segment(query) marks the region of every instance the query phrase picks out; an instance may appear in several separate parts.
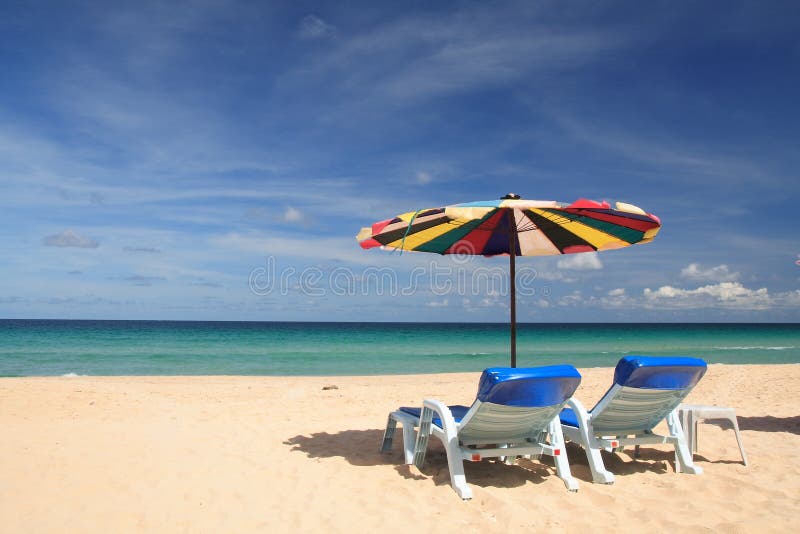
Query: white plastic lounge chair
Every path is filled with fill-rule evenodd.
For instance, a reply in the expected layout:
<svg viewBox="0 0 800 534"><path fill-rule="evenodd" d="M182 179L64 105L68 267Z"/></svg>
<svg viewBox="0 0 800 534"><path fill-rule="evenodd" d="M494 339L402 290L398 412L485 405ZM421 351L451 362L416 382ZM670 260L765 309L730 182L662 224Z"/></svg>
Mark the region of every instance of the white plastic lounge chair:
<svg viewBox="0 0 800 534"><path fill-rule="evenodd" d="M702 469L694 464L678 416L676 408L689 393L706 372L706 363L701 359L685 357L663 357L629 356L621 359L616 366L613 385L591 411L587 411L577 399L573 398L568 401L569 408L562 411L560 418L564 437L582 445L586 451L594 483L614 483L614 475L605 469L599 449L618 451L627 445L669 443L674 445L676 457L676 471L701 475ZM669 434L665 436L655 434L652 429L666 418Z"/></svg>
<svg viewBox="0 0 800 534"><path fill-rule="evenodd" d="M533 368L491 368L484 370L480 379L477 398L471 406L447 406L436 400L424 399L422 408L402 408L389 414L381 452L390 453L397 422L402 424L405 460L406 464L414 463L419 469L423 465L429 434L441 440L446 450L452 488L464 499L472 498L472 490L467 485L463 467L463 460L478 461L484 458L500 457L511 463L516 456L536 456L543 454L553 456L558 474L570 491L577 491L578 483L571 475L566 455L558 414L579 385L581 377L574 367L567 365ZM549 433L549 442L544 441Z"/></svg>

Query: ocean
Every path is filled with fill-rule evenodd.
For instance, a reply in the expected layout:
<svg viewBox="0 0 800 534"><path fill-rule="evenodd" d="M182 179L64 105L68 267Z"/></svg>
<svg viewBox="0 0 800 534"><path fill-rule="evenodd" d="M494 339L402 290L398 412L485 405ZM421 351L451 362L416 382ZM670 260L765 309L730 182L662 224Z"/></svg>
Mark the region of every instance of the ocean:
<svg viewBox="0 0 800 534"><path fill-rule="evenodd" d="M509 328L508 324L396 323L130 321L63 320L0 320L0 376L125 375L346 375L403 374L479 371L487 367L509 365ZM800 324L565 324L518 324L518 367L566 363L579 367L611 367L624 355L688 355L705 359L708 363L751 364L800 363Z"/></svg>

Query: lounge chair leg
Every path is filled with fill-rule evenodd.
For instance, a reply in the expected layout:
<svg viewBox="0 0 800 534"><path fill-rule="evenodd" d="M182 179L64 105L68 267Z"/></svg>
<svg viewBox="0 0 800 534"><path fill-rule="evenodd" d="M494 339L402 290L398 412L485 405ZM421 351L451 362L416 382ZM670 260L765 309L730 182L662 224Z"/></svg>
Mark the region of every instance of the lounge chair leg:
<svg viewBox="0 0 800 534"><path fill-rule="evenodd" d="M736 416L734 415L731 419L732 424L733 422L733 427L744 466L747 466L748 464L747 458L744 449L740 435L738 423Z"/></svg>
<svg viewBox="0 0 800 534"><path fill-rule="evenodd" d="M403 424L402 429L403 435L404 457L405 463L409 465L414 463L414 454L416 439L416 434L412 424Z"/></svg>
<svg viewBox="0 0 800 534"><path fill-rule="evenodd" d="M550 444L556 449L556 453L553 457L558 475L562 480L569 491L577 492L579 485L577 480L571 474L565 446L565 442L558 416L549 424Z"/></svg>
<svg viewBox="0 0 800 534"><path fill-rule="evenodd" d="M593 482L601 484L613 484L615 480L614 475L609 471L605 469L601 454L601 450L587 445L585 448L589 465L592 475Z"/></svg>
<svg viewBox="0 0 800 534"><path fill-rule="evenodd" d="M472 490L467 486L463 465L463 460L458 440L457 430L454 422L448 411L447 417L444 413L438 413L443 423L443 436L439 436L445 446L451 483L452 487L463 500L472 499ZM420 471L424 461L429 436L432 430L432 421L434 410L425 405L429 402L425 401L421 412L414 453L414 463Z"/></svg>
<svg viewBox="0 0 800 534"><path fill-rule="evenodd" d="M381 453L390 453L392 449L393 441L394 434L396 430L397 422L390 413L388 417L387 424L384 435L381 448Z"/></svg>
<svg viewBox="0 0 800 534"><path fill-rule="evenodd" d="M510 456L502 456L498 457L498 460L503 463L507 465L513 465L515 464L518 457L514 455ZM501 448L508 448L508 444L499 444L498 447Z"/></svg>
<svg viewBox="0 0 800 534"><path fill-rule="evenodd" d="M428 440L431 430L433 411L426 407L423 407L420 415L419 428L417 433L413 450L413 463L420 471L422 468L426 454Z"/></svg>
<svg viewBox="0 0 800 534"><path fill-rule="evenodd" d="M586 452L587 458L592 475L593 482L601 484L613 484L615 480L614 475L609 471L605 469L601 454L601 450L599 446L593 446L593 439L590 434L590 427L591 423L587 423L579 428L582 440L582 444Z"/></svg>
<svg viewBox="0 0 800 534"><path fill-rule="evenodd" d="M693 463L692 454L683 431L678 417L677 410L673 410L667 417L667 422L671 436L674 440L675 450L675 464L676 472L682 472L690 474L703 474L703 469Z"/></svg>
<svg viewBox="0 0 800 534"><path fill-rule="evenodd" d="M404 456L404 461L407 465L413 463L414 457L414 449L416 436L413 425L409 420L398 419L397 413L391 413L388 417L387 424L381 448L381 452L386 454L391 453L393 444L394 437L398 423L402 424L402 429Z"/></svg>
<svg viewBox="0 0 800 534"><path fill-rule="evenodd" d="M472 491L467 484L463 464L464 462L460 455L460 451L457 442L453 447L451 443L447 445L447 456L449 472L451 480L451 486L462 499L467 500L472 498Z"/></svg>

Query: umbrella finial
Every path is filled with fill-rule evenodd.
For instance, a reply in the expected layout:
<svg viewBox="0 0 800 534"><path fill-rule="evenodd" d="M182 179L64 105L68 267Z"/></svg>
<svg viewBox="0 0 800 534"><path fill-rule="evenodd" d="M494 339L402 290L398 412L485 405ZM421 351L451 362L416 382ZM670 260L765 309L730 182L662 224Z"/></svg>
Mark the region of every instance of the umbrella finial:
<svg viewBox="0 0 800 534"><path fill-rule="evenodd" d="M521 198L520 195L513 193L509 193L500 199L519 199Z"/></svg>

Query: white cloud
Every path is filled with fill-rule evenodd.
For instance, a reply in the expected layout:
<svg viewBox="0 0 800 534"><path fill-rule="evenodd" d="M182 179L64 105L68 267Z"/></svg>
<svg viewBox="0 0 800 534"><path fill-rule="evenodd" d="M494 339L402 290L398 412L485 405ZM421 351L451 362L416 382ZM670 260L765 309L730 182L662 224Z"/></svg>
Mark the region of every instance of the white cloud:
<svg viewBox="0 0 800 534"><path fill-rule="evenodd" d="M417 173L416 178L417 183L423 185L429 184L432 180L432 176L427 172L422 171Z"/></svg>
<svg viewBox="0 0 800 534"><path fill-rule="evenodd" d="M560 306L568 306L581 305L585 304L585 300L582 294L579 290L575 290L570 294L564 296L557 300L557 304Z"/></svg>
<svg viewBox="0 0 800 534"><path fill-rule="evenodd" d="M299 222L303 220L303 215L301 211L290 206L288 206L283 216L283 220L286 222Z"/></svg>
<svg viewBox="0 0 800 534"><path fill-rule="evenodd" d="M449 303L447 298L443 300L437 301L430 301L425 304L425 306L430 307L436 308L437 307L447 307Z"/></svg>
<svg viewBox="0 0 800 534"><path fill-rule="evenodd" d="M795 290L793 291L787 292L779 294L776 298L777 301L786 306L795 307L800 307L800 290Z"/></svg>
<svg viewBox="0 0 800 534"><path fill-rule="evenodd" d="M730 272L728 266L723 264L705 269L701 268L697 263L692 263L681 270L681 277L691 280L698 281L721 282L733 282L738 280L741 275L737 272Z"/></svg>
<svg viewBox="0 0 800 534"><path fill-rule="evenodd" d="M683 289L670 286L663 286L654 290L647 288L642 292L646 307L685 308L709 308L713 307L734 308L745 310L760 310L769 308L773 303L766 288L750 289L737 282L721 282L721 283L703 286L695 289Z"/></svg>
<svg viewBox="0 0 800 534"><path fill-rule="evenodd" d="M603 265L598 256L597 253L591 252L593 253L581 253L568 255L558 260L557 265L558 269L585 270L597 270L602 269Z"/></svg>
<svg viewBox="0 0 800 534"><path fill-rule="evenodd" d="M472 313L487 309L497 309L499 310L508 308L508 304L505 299L499 299L495 297L481 297L477 302L468 298L462 298L462 306L465 312Z"/></svg>
<svg viewBox="0 0 800 534"><path fill-rule="evenodd" d="M692 289L677 288L672 286L663 286L656 289L645 288L641 294L630 296L625 288L615 288L602 295L585 295L578 290L557 299L553 304L563 307L577 307L588 308L597 307L607 309L644 309L693 310L710 308L759 312L771 309L800 307L800 290L770 294L767 288L750 289L737 282L723 282ZM541 301L537 305L544 308L546 301Z"/></svg>
<svg viewBox="0 0 800 534"><path fill-rule="evenodd" d="M570 276L565 275L562 271L543 271L539 270L537 273L536 278L540 280L551 281L560 281L566 283L573 283L577 281L577 278Z"/></svg>
<svg viewBox="0 0 800 534"><path fill-rule="evenodd" d="M336 37L338 31L336 27L328 23L316 15L311 14L304 17L300 25L299 36L304 39L320 39Z"/></svg>
<svg viewBox="0 0 800 534"><path fill-rule="evenodd" d="M637 303L635 298L628 295L625 288L616 288L607 292L607 294L596 299L592 299L593 302L597 302L602 308L629 308L641 306L641 303Z"/></svg>
<svg viewBox="0 0 800 534"><path fill-rule="evenodd" d="M68 229L60 233L47 236L43 238L43 244L47 246L60 247L92 248L96 248L100 245L98 242L87 237L81 236L72 230Z"/></svg>

